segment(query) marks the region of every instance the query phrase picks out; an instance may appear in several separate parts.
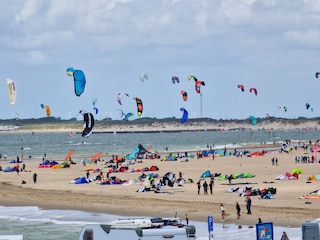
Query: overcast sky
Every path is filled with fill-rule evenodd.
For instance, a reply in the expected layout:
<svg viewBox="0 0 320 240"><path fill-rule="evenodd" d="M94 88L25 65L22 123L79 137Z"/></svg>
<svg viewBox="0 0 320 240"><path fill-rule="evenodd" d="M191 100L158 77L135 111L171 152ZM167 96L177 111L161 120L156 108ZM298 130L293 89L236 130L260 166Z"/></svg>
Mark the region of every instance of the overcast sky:
<svg viewBox="0 0 320 240"><path fill-rule="evenodd" d="M320 71L320 0L115 0L0 0L0 58L0 119L15 118L38 118L47 116L39 104L50 105L52 116L67 119L74 117L82 119L78 111L82 109L93 112L92 99L97 98L96 107L100 110L95 119L110 117L121 120L119 108L126 112L132 112L138 118L136 104L132 97L141 97L144 107L142 117L164 118L169 117L182 118L181 106L188 110L190 118L203 117L218 119L246 119L251 115L258 117L272 116L290 118L320 116L320 79L315 78L315 72ZM79 97L74 94L73 79L66 74L67 67L83 70L87 80L86 87L83 94ZM18 95L15 105L9 104L8 89L5 79L11 78L17 85ZM188 75L194 75L206 83L201 87L201 95L196 93L193 79L188 81ZM130 97L123 97L121 107L117 102L118 92L128 93ZM189 93L187 102L182 100L181 89ZM143 82L139 79L139 75L144 72L148 74L148 79ZM180 83L172 84L171 76L179 76ZM248 90L252 87L258 90L258 96ZM245 86L244 93L237 87L240 83ZM305 103L310 103L311 108L306 109Z"/></svg>

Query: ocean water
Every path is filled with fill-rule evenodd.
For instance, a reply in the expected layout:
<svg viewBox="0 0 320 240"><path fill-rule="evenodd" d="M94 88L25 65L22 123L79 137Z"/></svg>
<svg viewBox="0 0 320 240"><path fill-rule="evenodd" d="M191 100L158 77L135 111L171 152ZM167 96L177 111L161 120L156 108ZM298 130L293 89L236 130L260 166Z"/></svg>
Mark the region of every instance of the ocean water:
<svg viewBox="0 0 320 240"><path fill-rule="evenodd" d="M48 158L64 157L73 148L76 156L90 156L99 151L104 153L115 154L129 153L139 144L152 147L151 151L155 151L164 152L167 146L169 151L178 151L182 152L186 151L207 149L207 147L221 148L225 147L230 148L234 148L251 144L270 143L279 143L286 139L290 139L293 142L315 140L320 138L320 130L276 130L270 131L264 130L254 131L244 130L246 131L235 130L233 131L197 131L181 132L129 133L94 133L88 138L83 138L80 134L76 134L71 137L68 132L38 133L0 132L0 153L7 156L7 159L15 159L19 154L23 153L24 157L32 156L32 158L41 158L45 153Z"/></svg>
<svg viewBox="0 0 320 240"><path fill-rule="evenodd" d="M225 147L232 148L254 144L281 142L286 139L290 139L297 144L319 139L320 131L316 130L307 130L241 131L206 131L184 132L130 133L99 133L93 134L88 138L83 138L78 133L70 137L69 132L37 133L0 132L0 151L3 161L3 156L7 155L7 161L14 159L22 153L24 157L41 158L46 154L47 159L57 160L62 159L73 148L77 158L87 158L100 151L104 153L115 154L129 153L139 144L152 147L152 151L165 151L167 146L169 151L193 151L207 149L207 147L221 148ZM37 206L23 207L0 207L0 234L23 234L26 240L41 239L45 240L62 239L68 240L77 239L83 225L87 223L96 223L107 222L121 217L110 215L67 210L41 210ZM214 239L256 239L255 229L244 226L240 230L237 225L216 223L214 227ZM290 239L302 239L301 228L287 228L274 226L275 239L280 239L282 232L286 231ZM201 239L208 239L207 222L190 222L197 226L197 236Z"/></svg>

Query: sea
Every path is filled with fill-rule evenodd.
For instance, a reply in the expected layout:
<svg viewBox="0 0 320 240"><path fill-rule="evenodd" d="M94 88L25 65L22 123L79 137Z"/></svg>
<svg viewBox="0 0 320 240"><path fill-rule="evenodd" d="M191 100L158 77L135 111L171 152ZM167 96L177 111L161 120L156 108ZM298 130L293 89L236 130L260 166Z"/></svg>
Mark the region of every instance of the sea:
<svg viewBox="0 0 320 240"><path fill-rule="evenodd" d="M288 139L295 145L302 145L320 139L320 130L302 130L294 129L292 130L243 130L221 131L206 131L166 132L140 133L136 132L124 133L117 132L109 133L94 133L86 139L79 134L70 134L70 132L23 132L16 131L0 132L0 164L19 158L26 159L30 157L30 161L38 161L44 157L51 160L63 160L70 150L75 150L73 158L82 159L88 158L96 153L101 152L105 155L122 155L130 153L139 144L151 148L151 151L166 152L189 152L205 150L209 148L219 149L245 148L253 145L257 145L264 149L278 143ZM45 210L35 206L18 206L14 207L0 206L0 235L15 234L22 234L25 240L33 240L37 239L48 240L55 239L74 240L78 239L82 226L88 223L105 223L119 218L130 217L70 210L50 209ZM255 227L245 226L239 226L232 224L218 222L214 224L213 239L232 239L256 239L256 232ZM302 233L301 228L297 228L274 226L274 239L280 239L284 230L291 240L302 239ZM208 227L206 222L193 222L189 223L196 225L198 239L209 239Z"/></svg>

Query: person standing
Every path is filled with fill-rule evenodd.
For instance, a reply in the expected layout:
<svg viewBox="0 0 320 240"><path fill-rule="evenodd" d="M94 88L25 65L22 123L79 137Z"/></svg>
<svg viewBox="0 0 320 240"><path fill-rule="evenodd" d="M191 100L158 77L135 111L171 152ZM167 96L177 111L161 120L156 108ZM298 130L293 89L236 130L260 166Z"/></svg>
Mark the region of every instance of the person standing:
<svg viewBox="0 0 320 240"><path fill-rule="evenodd" d="M213 194L214 178L215 177L211 177L209 184L209 187L211 195Z"/></svg>
<svg viewBox="0 0 320 240"><path fill-rule="evenodd" d="M33 176L33 180L35 184L37 181L37 173L34 173Z"/></svg>
<svg viewBox="0 0 320 240"><path fill-rule="evenodd" d="M233 177L231 173L228 177L229 185L233 184L232 183L232 181Z"/></svg>
<svg viewBox="0 0 320 240"><path fill-rule="evenodd" d="M238 202L236 202L236 207L235 205L237 214L237 219L240 219L241 213L240 215L241 209L241 208Z"/></svg>
<svg viewBox="0 0 320 240"><path fill-rule="evenodd" d="M252 204L250 196L247 196L245 201L246 201L247 214L250 214L251 216L251 204Z"/></svg>
<svg viewBox="0 0 320 240"><path fill-rule="evenodd" d="M197 183L198 192L198 196L200 194L201 184L200 179Z"/></svg>
<svg viewBox="0 0 320 240"><path fill-rule="evenodd" d="M207 189L208 191L208 185L206 181L204 181L203 185L204 191L204 195L207 195L208 193Z"/></svg>
<svg viewBox="0 0 320 240"><path fill-rule="evenodd" d="M189 221L188 216L189 215L185 214L186 224L187 226L189 223Z"/></svg>
<svg viewBox="0 0 320 240"><path fill-rule="evenodd" d="M280 240L289 240L289 237L287 235L285 231L284 231L282 235Z"/></svg>

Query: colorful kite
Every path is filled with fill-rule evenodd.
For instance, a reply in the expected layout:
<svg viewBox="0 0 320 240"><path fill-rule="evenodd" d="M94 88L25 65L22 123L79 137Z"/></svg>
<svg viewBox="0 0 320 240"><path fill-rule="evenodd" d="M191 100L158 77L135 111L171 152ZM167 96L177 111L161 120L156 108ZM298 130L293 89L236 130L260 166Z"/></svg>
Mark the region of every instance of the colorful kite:
<svg viewBox="0 0 320 240"><path fill-rule="evenodd" d="M141 117L143 110L143 106L142 101L141 99L137 97L133 97L133 98L136 102L137 106L137 113L139 117Z"/></svg>
<svg viewBox="0 0 320 240"><path fill-rule="evenodd" d="M10 79L6 78L8 79L5 80L8 86L9 90L9 98L10 104L15 104L16 102L17 90L15 82Z"/></svg>
<svg viewBox="0 0 320 240"><path fill-rule="evenodd" d="M130 112L128 113L124 113L123 110L119 109L116 110L119 110L121 112L121 116L119 116L123 118L123 120L128 121L130 117L134 116L134 114Z"/></svg>
<svg viewBox="0 0 320 240"><path fill-rule="evenodd" d="M283 151L287 153L289 153L290 150L292 150L291 143L291 141L289 140L284 140L282 143L281 147L281 151Z"/></svg>
<svg viewBox="0 0 320 240"><path fill-rule="evenodd" d="M256 118L254 116L250 116L252 126L255 126L257 123Z"/></svg>
<svg viewBox="0 0 320 240"><path fill-rule="evenodd" d="M313 107L310 107L312 106L308 103L306 103L305 106L307 110L310 109L313 113Z"/></svg>
<svg viewBox="0 0 320 240"><path fill-rule="evenodd" d="M254 92L256 96L258 93L256 88L250 88L249 92L250 90L250 94L252 92Z"/></svg>
<svg viewBox="0 0 320 240"><path fill-rule="evenodd" d="M244 85L239 84L238 87L239 88L240 88L243 93L245 91L245 89Z"/></svg>
<svg viewBox="0 0 320 240"><path fill-rule="evenodd" d="M125 96L129 97L130 96L126 93L118 93L117 98L117 100L120 105L122 105L122 102L121 101L123 96Z"/></svg>
<svg viewBox="0 0 320 240"><path fill-rule="evenodd" d="M188 78L188 80L194 79L196 82L197 78L198 77L191 75L189 75Z"/></svg>
<svg viewBox="0 0 320 240"><path fill-rule="evenodd" d="M48 105L40 104L41 108L44 109L45 109L47 117L50 117L51 115L51 111L49 106Z"/></svg>
<svg viewBox="0 0 320 240"><path fill-rule="evenodd" d="M148 74L143 72L142 74L141 72L139 76L140 80L140 81L145 82L143 81L148 80Z"/></svg>
<svg viewBox="0 0 320 240"><path fill-rule="evenodd" d="M172 76L172 82L173 84L178 83L179 83L179 78L176 76Z"/></svg>
<svg viewBox="0 0 320 240"><path fill-rule="evenodd" d="M90 136L93 130L94 124L94 118L92 114L84 110L80 110L79 113L83 115L83 122L82 137L84 137L86 138Z"/></svg>
<svg viewBox="0 0 320 240"><path fill-rule="evenodd" d="M196 93L200 94L201 93L200 89L201 85L204 86L205 86L205 82L197 79L197 77L192 75L189 75L188 78L188 80L194 79L195 83L195 87Z"/></svg>
<svg viewBox="0 0 320 240"><path fill-rule="evenodd" d="M186 92L182 90L180 92L182 96L184 101L187 101L187 92Z"/></svg>
<svg viewBox="0 0 320 240"><path fill-rule="evenodd" d="M180 110L181 111L183 111L183 115L181 119L181 124L183 124L187 121L188 117L188 112L185 108L181 107Z"/></svg>
<svg viewBox="0 0 320 240"><path fill-rule="evenodd" d="M95 107L97 100L98 99L94 98L92 100L92 106Z"/></svg>
<svg viewBox="0 0 320 240"><path fill-rule="evenodd" d="M71 67L69 68L67 68L67 73L69 76L73 76L74 80L74 91L76 95L77 96L79 97L84 91L86 83L86 78L82 70L77 70Z"/></svg>

